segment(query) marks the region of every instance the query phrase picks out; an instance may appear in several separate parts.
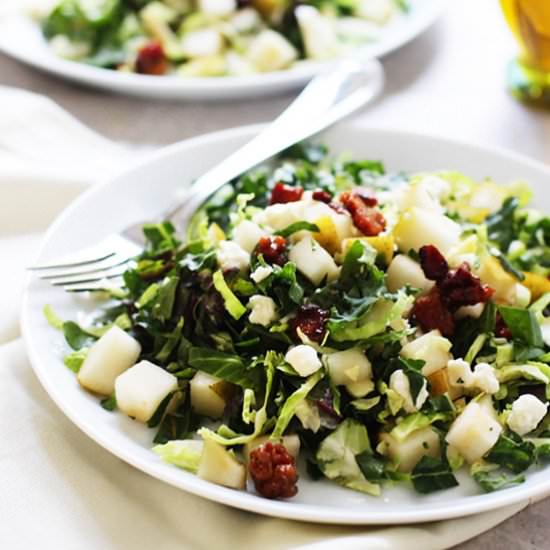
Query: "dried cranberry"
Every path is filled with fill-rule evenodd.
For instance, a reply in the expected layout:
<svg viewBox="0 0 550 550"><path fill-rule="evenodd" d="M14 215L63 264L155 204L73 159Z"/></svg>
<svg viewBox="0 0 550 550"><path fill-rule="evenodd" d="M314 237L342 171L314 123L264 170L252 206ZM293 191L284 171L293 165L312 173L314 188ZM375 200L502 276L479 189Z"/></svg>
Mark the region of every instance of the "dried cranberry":
<svg viewBox="0 0 550 550"><path fill-rule="evenodd" d="M497 312L496 316L495 331L495 335L498 337L507 339L507 340L512 338L512 333L510 329L506 324L500 312Z"/></svg>
<svg viewBox="0 0 550 550"><path fill-rule="evenodd" d="M412 310L412 317L420 326L424 331L428 331L438 329L444 336L451 336L454 331L454 319L452 314L443 302L439 289L436 287L431 290L429 294L417 298Z"/></svg>
<svg viewBox="0 0 550 550"><path fill-rule="evenodd" d="M287 242L285 238L281 236L271 236L267 237L262 237L259 242L256 248L256 252L259 256L261 254L266 262L270 264L276 264L281 266L285 264L287 259L286 250L287 252Z"/></svg>
<svg viewBox="0 0 550 550"><path fill-rule="evenodd" d="M161 42L153 41L145 45L139 50L136 62L136 70L138 73L157 76L165 74L167 70L167 62Z"/></svg>
<svg viewBox="0 0 550 550"><path fill-rule="evenodd" d="M279 203L287 203L299 201L302 197L304 190L302 187L296 186L290 186L285 184L279 181L274 187L271 194L270 203L271 205Z"/></svg>
<svg viewBox="0 0 550 550"><path fill-rule="evenodd" d="M420 263L425 276L430 280L436 281L440 281L447 275L449 268L447 261L438 249L432 245L427 245L419 248Z"/></svg>
<svg viewBox="0 0 550 550"><path fill-rule="evenodd" d="M351 214L354 224L362 233L368 236L376 236L385 229L386 225L385 219L380 211L368 205L364 197L356 193L345 192L340 196L340 200Z"/></svg>
<svg viewBox="0 0 550 550"><path fill-rule="evenodd" d="M267 442L253 450L250 454L249 467L249 471L258 493L267 498L289 498L295 496L298 490L296 484L298 478L294 459L283 445Z"/></svg>
<svg viewBox="0 0 550 550"><path fill-rule="evenodd" d="M494 290L488 286L483 284L479 278L472 274L467 263L464 263L456 269L450 270L444 278L437 283L443 300L447 306L452 311L456 311L459 307L473 305L480 303L484 303L494 294Z"/></svg>
<svg viewBox="0 0 550 550"><path fill-rule="evenodd" d="M341 419L341 417L334 408L333 395L330 389L327 388L324 393L322 398L316 401L317 407L318 405L319 410L336 419Z"/></svg>
<svg viewBox="0 0 550 550"><path fill-rule="evenodd" d="M290 323L292 332L297 334L297 329L299 328L301 332L311 340L318 342L322 342L326 331L326 324L330 316L330 312L322 308L315 304L304 304L298 310L296 316Z"/></svg>
<svg viewBox="0 0 550 550"><path fill-rule="evenodd" d="M328 204L332 201L332 195L327 191L321 190L317 190L313 192L312 197L314 200L322 202Z"/></svg>

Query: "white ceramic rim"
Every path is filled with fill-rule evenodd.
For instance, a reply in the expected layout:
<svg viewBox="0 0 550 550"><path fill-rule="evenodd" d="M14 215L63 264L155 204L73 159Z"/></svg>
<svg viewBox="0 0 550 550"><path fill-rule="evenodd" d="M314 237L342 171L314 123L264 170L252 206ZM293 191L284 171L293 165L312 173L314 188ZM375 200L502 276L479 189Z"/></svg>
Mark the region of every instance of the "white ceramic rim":
<svg viewBox="0 0 550 550"><path fill-rule="evenodd" d="M123 446L113 445L95 425L88 425L66 405L64 397L50 381L42 365L47 363L33 346L30 324L29 292L28 287L31 278L29 274L23 299L21 321L21 331L33 369L47 393L68 418L87 435L108 451L129 464L154 477L188 492L210 500L244 510L282 518L319 523L347 524L354 525L419 523L461 517L493 510L524 501L531 501L550 492L550 467L546 479L535 487L521 485L498 492L465 497L466 503L451 507L447 503L433 502L429 508L389 514L386 510L379 514L369 509L367 518L362 511L332 509L323 511L311 505L268 500L249 493L225 488L202 480L170 465L158 465L129 453ZM46 233L40 248L40 253L65 216L121 176L140 171L142 167L170 156L176 152L190 148L207 146L219 140L250 136L258 132L264 125L251 125L207 134L177 143L150 154L144 159L101 183L95 185L75 200L54 222ZM483 145L424 133L373 127L365 127L360 130L389 135L404 135L412 139L434 140L465 149L504 157L532 169L547 174L550 182L550 168L523 155L498 147Z"/></svg>

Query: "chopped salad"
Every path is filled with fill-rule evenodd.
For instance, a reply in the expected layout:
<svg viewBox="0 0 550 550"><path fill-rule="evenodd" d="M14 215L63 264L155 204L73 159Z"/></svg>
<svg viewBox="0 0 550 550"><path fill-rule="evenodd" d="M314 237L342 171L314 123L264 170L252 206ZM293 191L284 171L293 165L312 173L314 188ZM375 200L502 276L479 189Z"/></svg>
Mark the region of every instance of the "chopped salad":
<svg viewBox="0 0 550 550"><path fill-rule="evenodd" d="M108 301L90 326L60 321L49 307L45 312L51 323L61 329L73 351L64 358L83 388L101 396L104 409L117 410L156 430L153 449L161 459L225 487L252 490L267 498L290 498L299 491L298 460L302 476L327 480L370 495L379 495L386 484L407 484L422 495L457 486L456 471L466 469L484 492L524 482L527 469L550 459L550 246L550 218L529 207L530 189L519 181L501 187L489 179L477 182L458 172L387 174L381 162L330 156L324 147L304 143L285 152L271 165L256 169L225 186L195 214L184 237L168 222L143 227L148 247L125 271L123 287L108 290Z"/></svg>
<svg viewBox="0 0 550 550"><path fill-rule="evenodd" d="M55 0L36 10L43 32L53 51L61 57L112 70L150 75L177 74L190 77L237 76L288 69L303 60L325 60L345 55L366 44L378 40L387 26L410 10L406 0L232 0Z"/></svg>

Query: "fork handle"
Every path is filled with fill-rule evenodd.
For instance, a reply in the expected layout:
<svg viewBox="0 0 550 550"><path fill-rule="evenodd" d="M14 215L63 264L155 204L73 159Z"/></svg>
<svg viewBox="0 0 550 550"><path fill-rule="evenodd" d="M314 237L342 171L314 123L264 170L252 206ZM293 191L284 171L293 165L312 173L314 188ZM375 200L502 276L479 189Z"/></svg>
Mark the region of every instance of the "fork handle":
<svg viewBox="0 0 550 550"><path fill-rule="evenodd" d="M185 201L168 215L167 219L177 218L187 220L213 194L225 184L247 171L293 145L314 135L341 120L376 98L383 88L385 78L383 68L379 60L373 59L363 63L349 60L339 64L335 70L316 76L280 116L246 144L200 177L195 181Z"/></svg>

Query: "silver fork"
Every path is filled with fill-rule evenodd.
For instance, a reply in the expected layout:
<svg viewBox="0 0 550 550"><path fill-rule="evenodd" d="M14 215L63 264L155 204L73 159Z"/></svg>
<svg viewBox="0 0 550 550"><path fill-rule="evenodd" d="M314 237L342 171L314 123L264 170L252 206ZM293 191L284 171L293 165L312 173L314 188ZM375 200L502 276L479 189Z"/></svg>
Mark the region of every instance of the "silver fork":
<svg viewBox="0 0 550 550"><path fill-rule="evenodd" d="M341 120L376 98L383 88L384 74L381 64L376 59L363 63L352 61L343 62L331 72L315 77L288 108L279 117L245 145L196 180L184 198L170 211L163 214L160 219L173 221L178 220L177 225L182 226L206 200L226 183L291 146L314 135ZM142 220L127 228L119 234L113 234L93 246L43 264L34 265L28 269L38 272L38 276L67 291L76 292L100 290L115 285L125 271L127 263L142 251L144 242L141 229L146 222Z"/></svg>

